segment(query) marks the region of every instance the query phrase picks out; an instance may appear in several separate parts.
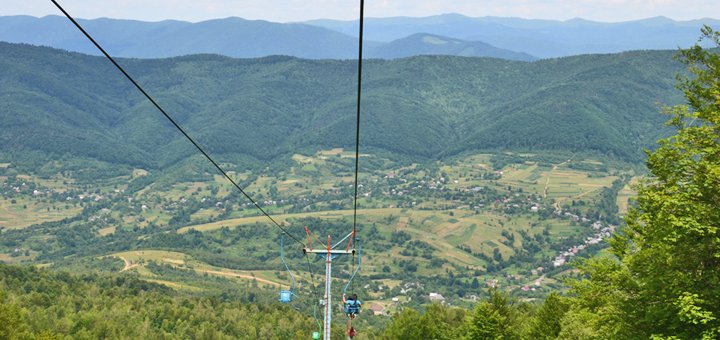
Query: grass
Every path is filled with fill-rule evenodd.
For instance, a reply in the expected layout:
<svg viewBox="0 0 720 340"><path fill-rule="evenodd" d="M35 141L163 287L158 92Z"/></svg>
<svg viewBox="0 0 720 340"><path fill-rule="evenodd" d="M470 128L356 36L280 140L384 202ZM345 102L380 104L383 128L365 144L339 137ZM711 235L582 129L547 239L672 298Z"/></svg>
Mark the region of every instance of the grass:
<svg viewBox="0 0 720 340"><path fill-rule="evenodd" d="M196 225L185 227L178 230L178 233L185 233L192 229L199 231L207 231L219 229L223 227L229 227L231 228L242 225L253 224L259 222L270 222L266 216L257 216L232 219ZM344 217L349 217L353 215L353 210L338 210L334 211L324 211L307 213L289 214L283 214L272 216L279 223L285 222L289 219L296 219L310 217L329 219ZM358 210L358 216L364 215L367 216L385 216L391 214L398 214L401 209L395 208L382 208L380 209L362 209Z"/></svg>
<svg viewBox="0 0 720 340"><path fill-rule="evenodd" d="M476 215L467 211L453 210L453 217L444 212L393 208L359 210L358 215L363 223L387 223L386 218L392 215L398 217L394 223L392 230L400 230L410 233L414 239L426 242L436 249L436 255L447 259L459 265L480 268L484 267L484 261L456 247L461 244L465 244L478 251L482 250L489 254L494 247L483 247L483 243L488 240L494 240L495 247L499 247L504 256L512 254L512 249L499 243L503 238L500 234L502 230L501 221L506 222L506 218L500 215L488 214ZM265 216L252 217L233 219L186 227L177 231L182 234L192 229L200 231L209 231L218 229L224 226L233 227L267 221ZM277 215L273 217L281 223L293 218L314 217L330 219L352 217L352 210L344 210L296 214ZM366 260L367 267L375 267L378 271L382 266L376 261L380 261L385 255L378 255L376 260ZM528 223L520 218L509 224L514 228L519 228ZM399 248L387 250L392 254L397 255ZM432 270L441 272L442 268ZM425 259L413 259L419 262ZM449 220L457 220L452 224Z"/></svg>
<svg viewBox="0 0 720 340"><path fill-rule="evenodd" d="M192 270L199 274L205 274L241 280L256 280L260 283L275 286L283 286L273 271L242 271L213 266L200 261L195 260L189 255L179 252L159 250L136 250L116 253L108 255L128 261L132 269L145 279L150 278L157 281L157 276L146 268L146 263L152 261L160 264L164 264L183 269ZM199 289L196 287L190 287L190 289ZM181 284L174 283L176 286Z"/></svg>
<svg viewBox="0 0 720 340"><path fill-rule="evenodd" d="M134 251L129 251L111 254L111 256L121 257L131 262L136 263L142 261L142 260L160 262L165 262L167 259L176 264L180 263L184 263L185 259L190 257L183 253L177 252L157 250L136 250Z"/></svg>
<svg viewBox="0 0 720 340"><path fill-rule="evenodd" d="M116 231L116 227L114 226L108 226L110 227L103 228L98 231L98 235L102 236L106 236L111 234L115 232Z"/></svg>
<svg viewBox="0 0 720 340"><path fill-rule="evenodd" d="M75 183L74 179L60 175L57 175L50 178L44 178L27 176L23 176L19 175L17 178L25 177L25 179L30 180L34 182L40 186L50 189L54 191L64 191L71 187L74 187Z"/></svg>
<svg viewBox="0 0 720 340"><path fill-rule="evenodd" d="M560 203L574 199L580 199L589 194L596 193L603 187L610 187L613 181L617 179L617 176L594 177L590 177L588 173L580 171L567 169L556 169L541 173L539 177L538 183L531 188L536 192L541 193L546 193L548 198L556 199ZM589 195L587 198L593 197Z"/></svg>
<svg viewBox="0 0 720 340"><path fill-rule="evenodd" d="M15 199L16 203L13 204L11 199L0 199L0 226L10 229L21 229L36 224L61 220L65 218L75 216L81 212L83 208L70 205L66 207L66 203L46 203L30 198L19 197Z"/></svg>
<svg viewBox="0 0 720 340"><path fill-rule="evenodd" d="M525 184L536 184L537 181L534 181L529 178L533 177L537 179L537 178L541 177L536 174L536 171L540 168L536 165L514 164L503 169L503 183L514 184L517 186L522 186Z"/></svg>
<svg viewBox="0 0 720 340"><path fill-rule="evenodd" d="M177 290L183 290L197 292L203 291L204 289L197 287L170 281L155 279L149 279L145 278L144 280L150 282L159 284L164 285Z"/></svg>
<svg viewBox="0 0 720 340"><path fill-rule="evenodd" d="M544 196L550 199L554 199L560 203L572 200L595 200L602 187L610 187L617 177L601 173L576 170L564 167L567 162L550 167L541 166L533 162L524 162L526 163L510 164L501 170L502 176L498 181L502 188L510 186L528 193L533 193ZM491 155L474 155L456 163L442 166L441 171L449 175L448 187L455 189L465 189L477 186L485 186L492 185L490 181L480 179L481 175L494 173L489 161ZM598 162L590 162L594 165Z"/></svg>
<svg viewBox="0 0 720 340"><path fill-rule="evenodd" d="M544 226L548 226L553 237L557 238L577 234L578 227L570 225L569 221L554 221L550 223L542 223L536 215L509 217L501 213L491 213L475 214L474 211L458 209L448 211L403 209L398 208L360 209L358 213L361 223L369 224L374 223L387 226L380 229L380 233L387 238L392 231L403 231L409 233L413 239L427 243L435 249L434 255L447 260L457 266L482 269L485 265L485 261L457 247L461 245L470 248L474 252L482 252L490 256L496 247L505 258L514 254L514 249L504 244L507 240L501 234L504 229L515 233L514 247L521 247L521 238L517 231L525 229L531 236L543 232ZM429 261L420 257L407 258L399 254L403 247L391 246L380 254L374 254L373 258L364 258L365 272L379 272L383 266L388 264L386 259L393 258L412 260L421 265L419 270L423 275L442 274L443 268L427 268ZM267 222L265 215L232 219L182 228L177 232L184 233L191 229L202 231L211 231L226 226L231 228L258 222ZM352 210L342 210L295 214L274 215L274 219L281 223L293 218L312 217L327 219L337 219L352 217ZM387 221L393 216L391 224Z"/></svg>
<svg viewBox="0 0 720 340"><path fill-rule="evenodd" d="M310 164L316 161L316 159L312 157L302 155L298 154L296 154L291 157L291 159L294 161L300 164Z"/></svg>
<svg viewBox="0 0 720 340"><path fill-rule="evenodd" d="M444 258L450 259L457 263L467 266L480 267L484 265L483 261L457 248L462 239L455 236L456 234L465 235L475 235L480 233L476 232L479 224L475 220L473 223L461 222L459 218L457 223L450 223L447 221L456 217L440 214L436 211L416 210L407 209L398 219L394 229L404 231L412 235L414 239L428 243L441 253ZM401 212L397 211L393 214L397 215ZM436 223L427 223L431 221Z"/></svg>
<svg viewBox="0 0 720 340"><path fill-rule="evenodd" d="M220 214L220 213L217 209L213 208L209 208L207 209L201 209L195 213L191 215L191 219L193 220L204 219L214 219L216 216Z"/></svg>
<svg viewBox="0 0 720 340"><path fill-rule="evenodd" d="M337 157L338 155L342 158L354 158L356 154L352 151L346 151L342 148L335 148L328 150L323 150L319 151L316 155L318 158L325 159L329 157ZM370 157L373 155L367 154L362 154L362 153L358 156L363 157Z"/></svg>
<svg viewBox="0 0 720 340"><path fill-rule="evenodd" d="M343 148L333 148L335 149L327 150L322 150L318 152L319 155L324 156L335 156L343 154L344 150Z"/></svg>
<svg viewBox="0 0 720 340"><path fill-rule="evenodd" d="M378 282L390 288L391 289L396 287L400 285L402 282L401 280L385 279L386 280L381 280Z"/></svg>
<svg viewBox="0 0 720 340"><path fill-rule="evenodd" d="M548 222L549 230L551 237L557 238L560 237L564 237L576 234L578 231L577 227L571 225L571 222L566 220L561 221L553 220L552 222Z"/></svg>
<svg viewBox="0 0 720 340"><path fill-rule="evenodd" d="M131 177L134 178L141 177L149 175L149 173L147 170L141 169L133 169Z"/></svg>
<svg viewBox="0 0 720 340"><path fill-rule="evenodd" d="M149 223L153 222L160 225L167 224L172 217L170 214L165 212L158 209L157 210L153 209L149 209L144 211L139 215L145 219L145 221L141 223L134 223L142 227L146 227Z"/></svg>

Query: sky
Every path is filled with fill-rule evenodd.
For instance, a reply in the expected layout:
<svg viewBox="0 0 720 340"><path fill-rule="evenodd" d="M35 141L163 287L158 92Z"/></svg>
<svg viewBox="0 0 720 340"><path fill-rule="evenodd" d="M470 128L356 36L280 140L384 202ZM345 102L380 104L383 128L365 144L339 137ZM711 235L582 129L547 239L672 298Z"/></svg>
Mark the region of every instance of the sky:
<svg viewBox="0 0 720 340"><path fill-rule="evenodd" d="M380 17L403 16L419 17L450 13L458 13L473 17L492 16L564 20L579 18L604 22L616 22L640 19L657 16L664 16L677 20L708 18L720 19L720 0L444 0L366 0L366 17ZM72 16L89 19L103 17L149 21L172 19L196 22L206 20L233 16L248 19L260 19L278 22L292 22L323 18L349 20L358 18L359 0L117 0L57 0ZM50 0L27 0L17 1L3 0L4 4L0 8L0 16L13 15L45 16L51 14L61 14Z"/></svg>

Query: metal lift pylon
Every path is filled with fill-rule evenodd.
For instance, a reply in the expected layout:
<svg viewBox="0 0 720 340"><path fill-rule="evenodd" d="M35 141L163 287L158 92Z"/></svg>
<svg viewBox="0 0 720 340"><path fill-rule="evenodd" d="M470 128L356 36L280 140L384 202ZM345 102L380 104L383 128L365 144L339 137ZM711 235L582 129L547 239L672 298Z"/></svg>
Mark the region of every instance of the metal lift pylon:
<svg viewBox="0 0 720 340"><path fill-rule="evenodd" d="M334 245L331 246L331 237L328 235L327 247L323 249L313 249L310 236L310 232L307 227L305 227L308 243L308 247L303 249L303 253L314 253L324 257L326 261L325 286L325 293L322 302L324 305L323 340L331 340L332 306L332 296L331 292L332 276L332 260L337 257L343 255L352 255L356 253L354 247L351 249L353 245L353 237L354 232L350 233ZM346 249L334 249L339 245L349 239Z"/></svg>

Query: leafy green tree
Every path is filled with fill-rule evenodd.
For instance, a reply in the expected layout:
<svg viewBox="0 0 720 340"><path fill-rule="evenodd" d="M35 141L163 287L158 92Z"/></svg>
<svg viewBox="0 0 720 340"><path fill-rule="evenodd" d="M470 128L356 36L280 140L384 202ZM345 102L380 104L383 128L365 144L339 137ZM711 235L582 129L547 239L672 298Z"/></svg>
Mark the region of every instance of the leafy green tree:
<svg viewBox="0 0 720 340"><path fill-rule="evenodd" d="M312 319L287 307L274 304L246 304L223 302L216 298L183 297L165 287L146 282L133 277L117 276L74 276L63 272L0 264L0 339L152 339L171 338L194 339L285 339L307 337L316 326ZM343 329L333 329L333 335L341 336Z"/></svg>
<svg viewBox="0 0 720 340"><path fill-rule="evenodd" d="M575 297L571 310L565 318L561 335L567 335L570 329L586 332L588 339L597 335L607 338L631 338L666 337L715 339L720 336L720 86L720 56L717 51L696 47L681 51L680 60L687 65L692 76L680 79L679 87L684 93L689 106L676 106L667 110L672 117L668 124L677 128L677 134L660 142L657 150L649 154L647 165L653 175L638 187L637 207L626 217L627 227L611 241L612 252L620 260L606 259L593 259L580 268L589 278L572 283ZM720 34L705 26L702 31L704 39L709 39L720 47Z"/></svg>
<svg viewBox="0 0 720 340"><path fill-rule="evenodd" d="M420 322L421 316L419 312L411 308L407 308L395 316L390 324L386 329L384 336L385 339L421 339L421 326Z"/></svg>
<svg viewBox="0 0 720 340"><path fill-rule="evenodd" d="M569 308L568 302L564 300L556 293L551 293L546 299L542 306L540 307L532 321L532 324L530 328L530 337L534 339L552 339L557 338L561 330L561 320Z"/></svg>
<svg viewBox="0 0 720 340"><path fill-rule="evenodd" d="M636 318L636 311L642 310L643 302L638 296L638 286L625 266L614 259L606 258L593 258L577 268L588 277L582 280L574 281L569 281L572 288L571 308L561 322L560 338L567 339L575 337L580 338L602 338L619 339L636 338L641 334L647 334L651 325Z"/></svg>
<svg viewBox="0 0 720 340"><path fill-rule="evenodd" d="M520 314L514 300L506 294L496 290L491 290L489 299L477 305L468 320L466 337L470 339L520 339L521 329L518 327Z"/></svg>
<svg viewBox="0 0 720 340"><path fill-rule="evenodd" d="M464 325L466 313L464 309L447 307L439 304L433 304L428 306L426 312L421 318L421 330L423 338L428 339L457 339L461 337L464 332L463 324Z"/></svg>
<svg viewBox="0 0 720 340"><path fill-rule="evenodd" d="M17 306L18 305L8 303L0 296L0 326L0 339L18 339L26 337L28 335L28 330L23 317L26 312ZM1 290L0 294L2 294Z"/></svg>
<svg viewBox="0 0 720 340"><path fill-rule="evenodd" d="M425 313L421 315L415 310L410 308L405 309L393 319L391 324L387 327L383 338L388 339L448 339L448 340L461 338L465 332L464 326L466 317L466 310L461 308L456 308L440 305L442 304L433 304L427 306Z"/></svg>
<svg viewBox="0 0 720 340"><path fill-rule="evenodd" d="M557 336L558 339L576 340L579 339L596 340L612 338L619 338L612 334L602 334L600 330L601 326L599 319L597 315L587 310L583 310L578 312L569 314L564 318L561 332Z"/></svg>

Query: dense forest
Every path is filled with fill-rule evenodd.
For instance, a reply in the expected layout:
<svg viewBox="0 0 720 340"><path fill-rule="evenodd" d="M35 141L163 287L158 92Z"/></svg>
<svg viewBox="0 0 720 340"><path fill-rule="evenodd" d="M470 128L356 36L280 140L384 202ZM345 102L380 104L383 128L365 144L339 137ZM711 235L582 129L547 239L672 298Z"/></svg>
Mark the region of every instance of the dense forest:
<svg viewBox="0 0 720 340"><path fill-rule="evenodd" d="M255 303L240 303L235 299L216 297L203 297L180 296L168 287L125 276L100 276L94 275L74 276L64 272L56 272L26 267L0 265L0 339L53 339L69 337L75 339L127 338L144 339L182 338L205 339L255 339L259 338L276 339L307 338L317 327L313 319L285 306Z"/></svg>
<svg viewBox="0 0 720 340"><path fill-rule="evenodd" d="M663 134L662 119L657 113L659 104L677 104L681 100L673 87L674 76L681 68L669 51L651 51L604 55L592 55L545 60L529 63L495 59L427 56L390 61L370 60L366 64L362 144L366 150L379 150L414 159L438 159L468 151L528 150L581 152L635 162L643 160L642 150ZM245 60L208 55L153 60L126 59L120 61L177 120L213 154L230 163L250 163L247 159L269 160L290 153L353 145L355 87L352 81L357 73L352 61L312 61L280 56ZM3 98L0 137L2 159L27 163L38 157L72 155L114 163L154 168L170 166L195 154L191 146L102 58L40 47L3 43L0 47L0 94Z"/></svg>
<svg viewBox="0 0 720 340"><path fill-rule="evenodd" d="M314 320L286 306L265 303L237 302L236 298L183 296L164 286L125 276L74 275L28 267L0 265L0 324L0 339L42 338L47 339L69 336L75 339L130 338L256 339L260 337L270 339L307 339L318 328ZM360 338L383 339L457 339L465 335L474 339L500 336L509 339L529 336L539 338L553 334L559 327L559 319L569 306L556 295L551 295L543 305L520 303L497 291L493 291L490 298L478 304L474 311L437 304L428 305L422 315L413 309L407 309L396 316L386 329L364 329ZM335 337L342 337L342 329L333 329Z"/></svg>

